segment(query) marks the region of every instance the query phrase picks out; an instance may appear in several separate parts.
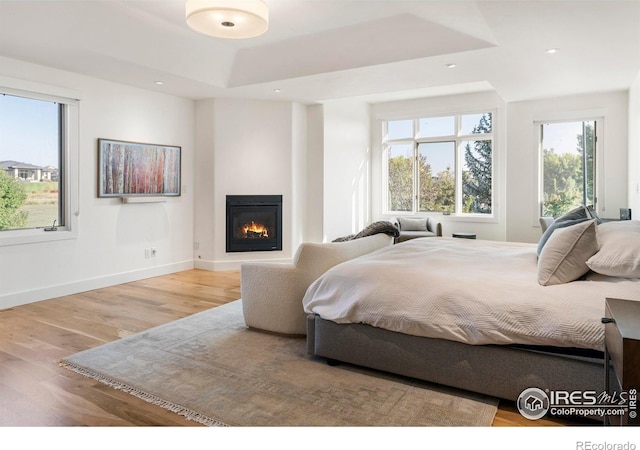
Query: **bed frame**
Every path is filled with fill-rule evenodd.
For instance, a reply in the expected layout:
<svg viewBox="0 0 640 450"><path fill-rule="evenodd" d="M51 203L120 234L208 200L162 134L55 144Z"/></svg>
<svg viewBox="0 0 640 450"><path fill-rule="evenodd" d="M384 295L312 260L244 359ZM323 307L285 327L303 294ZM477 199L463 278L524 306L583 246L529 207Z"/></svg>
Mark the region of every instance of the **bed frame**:
<svg viewBox="0 0 640 450"><path fill-rule="evenodd" d="M555 352L550 349L536 349L494 345L471 345L452 341L407 335L362 324L338 324L310 314L307 318L307 350L308 354L410 377L513 401L527 388L536 387L541 389L573 391L578 390L593 390L600 392L604 390L604 360L602 356L569 355Z"/></svg>

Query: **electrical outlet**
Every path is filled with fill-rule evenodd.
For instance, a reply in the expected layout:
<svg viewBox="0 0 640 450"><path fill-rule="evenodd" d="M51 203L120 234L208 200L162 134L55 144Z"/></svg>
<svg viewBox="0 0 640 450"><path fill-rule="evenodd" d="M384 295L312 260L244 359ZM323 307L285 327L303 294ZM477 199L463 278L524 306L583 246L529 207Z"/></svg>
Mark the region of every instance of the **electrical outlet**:
<svg viewBox="0 0 640 450"><path fill-rule="evenodd" d="M156 248L152 248L150 249L151 255L151 257L156 257L157 253L157 249Z"/></svg>
<svg viewBox="0 0 640 450"><path fill-rule="evenodd" d="M194 250L199 250L199 243L198 241L194 241Z"/></svg>
<svg viewBox="0 0 640 450"><path fill-rule="evenodd" d="M150 258L151 250L150 248L145 248L145 258Z"/></svg>

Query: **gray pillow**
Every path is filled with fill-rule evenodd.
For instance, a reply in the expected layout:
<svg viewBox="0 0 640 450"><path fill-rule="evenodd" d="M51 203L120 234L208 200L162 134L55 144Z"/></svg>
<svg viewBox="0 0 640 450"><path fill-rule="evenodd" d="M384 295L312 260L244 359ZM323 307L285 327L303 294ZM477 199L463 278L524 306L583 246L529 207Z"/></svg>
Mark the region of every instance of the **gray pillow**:
<svg viewBox="0 0 640 450"><path fill-rule="evenodd" d="M538 283L544 286L568 283L578 279L589 271L586 261L598 251L598 242L596 237L597 225L595 220L591 219L571 226L559 228L551 235L543 249L538 260Z"/></svg>
<svg viewBox="0 0 640 450"><path fill-rule="evenodd" d="M427 218L415 218L417 219L402 217L398 217L398 221L400 226L400 231L427 231Z"/></svg>
<svg viewBox="0 0 640 450"><path fill-rule="evenodd" d="M599 225L603 223L602 219L599 216L596 212L595 210L595 206L593 205L588 205L587 208L592 218L596 220L597 225Z"/></svg>
<svg viewBox="0 0 640 450"><path fill-rule="evenodd" d="M557 229L573 225L593 219L588 209L584 206L580 206L575 208L554 220L554 222L548 226L539 241L537 249L537 254L539 258L544 246L553 232Z"/></svg>

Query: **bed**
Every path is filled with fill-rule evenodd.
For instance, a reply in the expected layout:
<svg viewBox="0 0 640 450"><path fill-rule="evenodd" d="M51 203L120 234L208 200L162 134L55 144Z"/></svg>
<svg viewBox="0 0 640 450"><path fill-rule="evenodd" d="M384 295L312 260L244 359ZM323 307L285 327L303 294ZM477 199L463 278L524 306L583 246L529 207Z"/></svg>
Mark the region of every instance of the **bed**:
<svg viewBox="0 0 640 450"><path fill-rule="evenodd" d="M601 322L606 297L640 300L640 257L631 242L640 242L640 223L609 226L583 222L581 229L590 229L592 234L581 232L579 239L573 239L577 225L555 234L541 254L536 244L516 243L448 238L416 239L382 249L335 266L314 282L306 292L303 303L307 318L307 353L334 361L350 363L510 400L516 400L523 390L532 387L553 390L604 390L604 327ZM557 257L557 246L568 248L560 265L554 265L554 274L564 271L559 280L544 280L544 262ZM623 276L597 265L597 257L604 258L607 268L619 264L617 260L622 258ZM596 272L584 265L593 260L595 268L606 274ZM583 264L578 270L571 255ZM602 239L615 234L615 239Z"/></svg>

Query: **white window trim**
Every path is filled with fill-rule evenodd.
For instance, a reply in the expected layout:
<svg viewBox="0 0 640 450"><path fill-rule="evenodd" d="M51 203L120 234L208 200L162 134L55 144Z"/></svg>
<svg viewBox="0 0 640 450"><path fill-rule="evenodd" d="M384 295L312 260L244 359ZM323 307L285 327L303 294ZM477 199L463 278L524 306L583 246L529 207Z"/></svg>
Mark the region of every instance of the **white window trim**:
<svg viewBox="0 0 640 450"><path fill-rule="evenodd" d="M413 137L386 141L380 140L382 161L381 173L382 217L396 217L400 215L408 217L427 217L432 216L445 217L449 220L464 222L498 223L498 216L496 210L496 199L495 184L492 184L492 214L465 213L458 213L457 208L460 203L459 198L462 194L462 178L457 176L458 168L462 166L462 151L456 147L455 171L456 175L456 211L447 215L434 211L430 212L410 211L393 211L388 209L388 169L385 165L386 159L386 145L396 143L410 142L415 144L432 142L455 141L458 147L463 142L488 135L492 142L492 180L495 180L496 168L496 139L495 127L498 112L496 108L486 108L434 114L386 115L378 117L379 130L383 130L382 123L398 120L414 120L414 132L417 132L417 122L423 118L452 116L456 118L456 129L458 133L450 136L424 137ZM461 116L486 113L492 113L493 130L488 134L458 134L461 127Z"/></svg>
<svg viewBox="0 0 640 450"><path fill-rule="evenodd" d="M0 82L6 82L0 86L0 91L7 94L26 97L41 100L58 102L66 105L65 109L66 113L64 130L66 147L63 151L63 162L64 200L64 226L58 227L56 231L45 231L41 228L0 231L0 246L20 245L65 240L77 238L78 232L79 200L79 100L75 98L60 96L60 88L46 86L39 84L35 85L31 83L18 82L4 78ZM25 88L37 87L36 92Z"/></svg>
<svg viewBox="0 0 640 450"><path fill-rule="evenodd" d="M533 122L534 132L534 149L535 147L533 167L537 168L533 172L534 193L535 197L532 202L532 226L540 228L539 218L542 207L544 183L543 176L543 166L542 143L540 131L541 125L549 123L557 123L585 121L594 121L597 123L596 132L596 162L595 160L596 184L594 190L597 200L596 205L596 214L602 214L606 211L605 198L605 163L604 154L605 116L603 111L597 110L590 110L582 112L561 113L550 115L549 119L539 118L535 118Z"/></svg>

